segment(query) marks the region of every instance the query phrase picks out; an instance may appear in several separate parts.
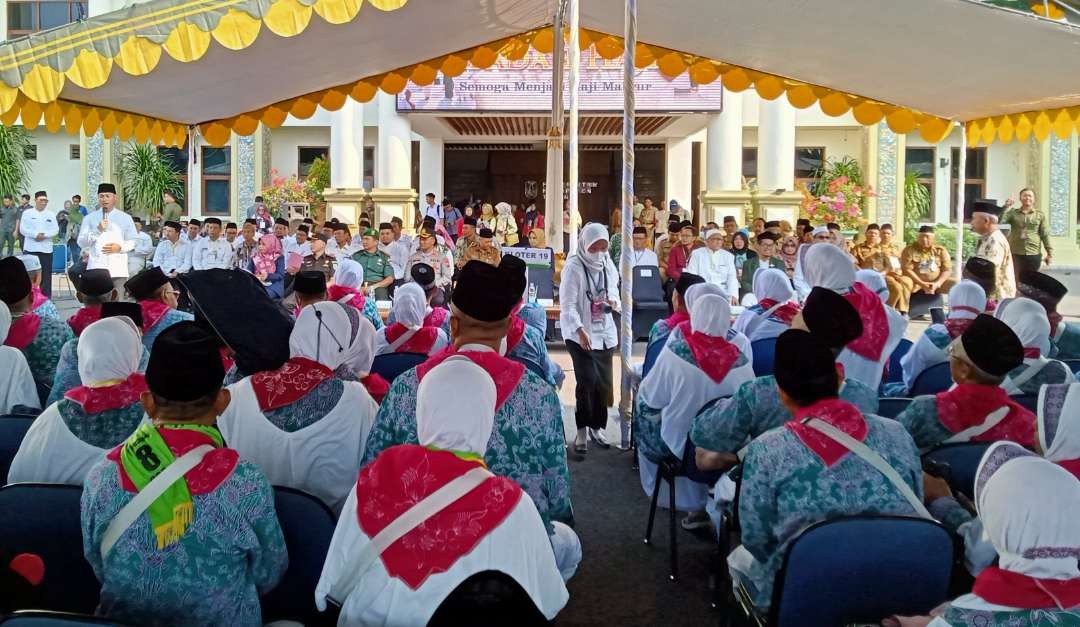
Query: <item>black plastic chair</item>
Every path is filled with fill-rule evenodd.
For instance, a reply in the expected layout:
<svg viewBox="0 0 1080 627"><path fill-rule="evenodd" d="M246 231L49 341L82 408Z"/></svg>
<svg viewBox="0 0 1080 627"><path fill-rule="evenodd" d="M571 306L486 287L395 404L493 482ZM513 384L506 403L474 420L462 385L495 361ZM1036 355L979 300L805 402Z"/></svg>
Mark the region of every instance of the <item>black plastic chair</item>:
<svg viewBox="0 0 1080 627"><path fill-rule="evenodd" d="M1010 396L1010 399L1032 412L1037 414L1038 408L1038 394L1022 394Z"/></svg>
<svg viewBox="0 0 1080 627"><path fill-rule="evenodd" d="M878 399L878 408L877 415L888 418L894 419L908 407L913 399L909 398L893 397L883 397Z"/></svg>
<svg viewBox="0 0 1080 627"><path fill-rule="evenodd" d="M20 445L32 423L34 418L24 416L6 415L0 417L0 484L7 482L7 476L12 462L19 449Z"/></svg>
<svg viewBox="0 0 1080 627"><path fill-rule="evenodd" d="M934 394L948 390L952 386L953 382L951 375L950 365L947 361L930 367L918 374L915 379L911 387L910 393L912 397Z"/></svg>
<svg viewBox="0 0 1080 627"><path fill-rule="evenodd" d="M753 355L753 368L755 376L759 377L774 374L775 346L778 338L769 338L754 341L750 344Z"/></svg>
<svg viewBox="0 0 1080 627"><path fill-rule="evenodd" d="M655 363L663 349L666 342L666 341L658 341L651 343L647 346L644 362L642 368L642 380L647 375Z"/></svg>
<svg viewBox="0 0 1080 627"><path fill-rule="evenodd" d="M975 442L944 444L924 454L923 458L928 459L948 467L948 472L946 478L952 491L962 493L969 498L973 498L975 477L978 466L991 443Z"/></svg>
<svg viewBox="0 0 1080 627"><path fill-rule="evenodd" d="M948 598L954 551L953 541L948 531L937 522L920 518L891 516L852 516L823 521L807 528L790 544L776 578L766 624L779 627L811 625L842 625L854 623L875 623L890 615L923 615Z"/></svg>
<svg viewBox="0 0 1080 627"><path fill-rule="evenodd" d="M264 621L291 620L310 625L323 624L334 624L336 620L331 613L319 613L314 604L315 591L336 525L336 520L332 511L317 498L300 490L275 485L275 507L283 533L289 557L288 569L279 584L261 600Z"/></svg>
<svg viewBox="0 0 1080 627"><path fill-rule="evenodd" d="M97 606L101 587L88 562L84 559L80 512L81 487L53 484L19 483L0 487L0 535L7 550L14 554L23 553L38 554L45 564L44 578L39 586L38 609L86 614L92 614ZM12 599L5 605L18 608L20 599Z"/></svg>
<svg viewBox="0 0 1080 627"><path fill-rule="evenodd" d="M912 293L909 304L909 317L915 318L929 314L933 308L944 308L944 297L940 294L928 294L920 291Z"/></svg>
<svg viewBox="0 0 1080 627"><path fill-rule="evenodd" d="M389 383L393 382L399 375L419 365L428 359L428 355L421 353L403 352L380 354L374 357L371 372L378 374Z"/></svg>
<svg viewBox="0 0 1080 627"><path fill-rule="evenodd" d="M82 614L34 610L26 610L13 613L0 618L0 626L7 627L83 627L87 626L114 627L123 627L127 624L106 618Z"/></svg>
<svg viewBox="0 0 1080 627"><path fill-rule="evenodd" d="M1074 375L1080 376L1080 359L1065 359L1067 360L1060 360L1067 365Z"/></svg>
<svg viewBox="0 0 1080 627"><path fill-rule="evenodd" d="M668 315L669 308L664 299L664 292L658 266L636 266L633 268L632 293L633 304L632 311L632 330L635 339L647 338L654 323Z"/></svg>
<svg viewBox="0 0 1080 627"><path fill-rule="evenodd" d="M512 625L519 627L541 626L550 624L522 587L513 578L499 571L490 570L472 575L456 587L439 606L428 623L429 627L455 627L461 625L497 626Z"/></svg>
<svg viewBox="0 0 1080 627"><path fill-rule="evenodd" d="M909 351L913 345L911 341L903 337L890 356L888 367L888 376L887 383L903 382L903 374L901 364L901 360Z"/></svg>

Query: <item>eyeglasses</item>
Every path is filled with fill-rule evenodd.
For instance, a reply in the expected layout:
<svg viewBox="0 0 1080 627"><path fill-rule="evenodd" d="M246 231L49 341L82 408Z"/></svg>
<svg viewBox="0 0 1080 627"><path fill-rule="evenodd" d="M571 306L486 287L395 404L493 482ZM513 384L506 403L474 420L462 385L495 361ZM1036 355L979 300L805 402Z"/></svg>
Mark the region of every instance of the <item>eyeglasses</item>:
<svg viewBox="0 0 1080 627"><path fill-rule="evenodd" d="M181 294L181 292L174 290L166 290L164 293L171 296L178 298Z"/></svg>

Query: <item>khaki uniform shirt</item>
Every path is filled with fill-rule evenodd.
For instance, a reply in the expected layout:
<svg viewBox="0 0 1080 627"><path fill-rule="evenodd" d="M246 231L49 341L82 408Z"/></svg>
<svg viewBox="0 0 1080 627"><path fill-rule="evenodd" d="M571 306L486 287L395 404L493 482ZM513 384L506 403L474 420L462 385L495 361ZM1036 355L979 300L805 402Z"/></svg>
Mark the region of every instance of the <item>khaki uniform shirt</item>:
<svg viewBox="0 0 1080 627"><path fill-rule="evenodd" d="M328 281L332 278L335 272L335 263L334 258L324 253L321 257L317 257L313 254L303 257L298 271L311 271L315 270L323 272Z"/></svg>
<svg viewBox="0 0 1080 627"><path fill-rule="evenodd" d="M1042 211L1034 210L1026 213L1017 208L1007 211L1001 218L999 223L1010 225L1010 231L1007 238L1012 254L1021 255L1041 255L1041 247L1045 247L1048 255L1052 255L1052 246L1050 240L1046 216Z"/></svg>
<svg viewBox="0 0 1080 627"><path fill-rule="evenodd" d="M678 240L677 235L673 235L669 234L667 238L657 244L656 249L659 264L660 272L662 280L667 281L667 266L670 253L672 249Z"/></svg>
<svg viewBox="0 0 1080 627"><path fill-rule="evenodd" d="M431 251L426 253L420 250L413 253L409 258L404 277L406 281L411 281L411 270L412 266L418 263L423 263L432 267L434 271L435 277L434 281L436 286L441 288L450 284L453 272L453 269L446 255L445 249L435 246Z"/></svg>
<svg viewBox="0 0 1080 627"><path fill-rule="evenodd" d="M943 273L948 273L951 269L951 261L948 251L942 246L936 244L927 249L921 249L915 244L911 244L904 249L901 258L901 266L904 271L912 271L924 281L932 282L940 278Z"/></svg>
<svg viewBox="0 0 1080 627"><path fill-rule="evenodd" d="M459 268L465 264L464 255L467 249L478 241L478 237L474 237L470 240L463 235L455 242L455 254L456 266Z"/></svg>
<svg viewBox="0 0 1080 627"><path fill-rule="evenodd" d="M469 261L476 260L482 261L494 266L498 266L501 260L502 253L498 247L493 245L486 249L477 242L467 247L459 264L462 266Z"/></svg>

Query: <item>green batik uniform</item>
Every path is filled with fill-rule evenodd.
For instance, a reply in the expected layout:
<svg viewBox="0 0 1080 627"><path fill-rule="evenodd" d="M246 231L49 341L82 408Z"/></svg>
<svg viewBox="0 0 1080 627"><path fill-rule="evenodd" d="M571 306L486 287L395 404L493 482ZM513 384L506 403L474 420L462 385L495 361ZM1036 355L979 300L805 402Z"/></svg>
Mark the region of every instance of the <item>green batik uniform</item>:
<svg viewBox="0 0 1080 627"><path fill-rule="evenodd" d="M352 259L363 267L364 275L364 282L372 285L385 279L394 277L394 271L389 257L386 253L379 251L372 253L362 250L352 255ZM389 294L387 286L375 289L375 300L389 300Z"/></svg>

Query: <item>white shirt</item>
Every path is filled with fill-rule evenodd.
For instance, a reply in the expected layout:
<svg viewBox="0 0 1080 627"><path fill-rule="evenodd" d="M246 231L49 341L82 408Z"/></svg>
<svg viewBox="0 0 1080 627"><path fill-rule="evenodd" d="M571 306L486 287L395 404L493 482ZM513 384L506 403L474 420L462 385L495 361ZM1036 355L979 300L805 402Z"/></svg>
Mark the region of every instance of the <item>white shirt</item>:
<svg viewBox="0 0 1080 627"><path fill-rule="evenodd" d="M152 262L153 266L160 267L166 275L174 273L181 274L187 272L192 269L192 246L187 242L179 240L174 244L167 239L162 239L159 243Z"/></svg>
<svg viewBox="0 0 1080 627"><path fill-rule="evenodd" d="M0 345L0 410L5 414L9 414L15 406L20 405L37 409L41 403L38 396L35 383L25 357L21 351L12 347Z"/></svg>
<svg viewBox="0 0 1080 627"><path fill-rule="evenodd" d="M701 276L708 282L716 285L723 289L726 295L738 297L739 291L739 285L733 255L725 250L712 251L705 246L693 251L685 271Z"/></svg>
<svg viewBox="0 0 1080 627"><path fill-rule="evenodd" d="M114 208L108 212L108 227L103 233L99 228L106 216L102 209L95 210L84 218L81 225L77 242L84 251L89 250L87 269L107 269L113 279L129 277L127 253L134 249L137 232L130 216L121 210ZM108 244L118 244L121 248L120 252L106 253L101 249Z"/></svg>
<svg viewBox="0 0 1080 627"><path fill-rule="evenodd" d="M659 266L658 258L655 252L647 248L641 251L638 251L631 249L625 251L630 257L633 267L642 266Z"/></svg>
<svg viewBox="0 0 1080 627"><path fill-rule="evenodd" d="M613 309L620 308L619 291L619 275L609 257L605 254L604 273L589 269L587 277L585 268L576 255L570 257L564 267L559 288L560 312L560 326L563 339L579 343L577 332L583 328L589 336L593 350L611 349L617 345L617 330L611 313L604 313L595 324L592 319L592 306L588 293L604 290L606 277L606 299L615 303Z"/></svg>
<svg viewBox="0 0 1080 627"><path fill-rule="evenodd" d="M33 421L12 462L8 475L8 482L31 482L82 485L87 473L94 465L103 460L107 450L93 446L81 440L69 430L54 403Z"/></svg>
<svg viewBox="0 0 1080 627"><path fill-rule="evenodd" d="M856 379L872 388L879 386L881 381L885 365L889 360L893 352L906 332L908 321L895 309L885 306L889 327L889 336L884 346L879 360L873 361L861 356L846 348L842 351L837 360L844 366L846 379Z"/></svg>
<svg viewBox="0 0 1080 627"><path fill-rule="evenodd" d="M200 239L194 246L192 252L191 265L194 270L205 270L217 268L222 269L230 269L233 265L233 258L235 253L232 247L223 236L219 236L217 240L212 240L208 237Z"/></svg>
<svg viewBox="0 0 1080 627"><path fill-rule="evenodd" d="M155 248L150 235L142 231L138 231L136 236L134 248L128 257L129 274L133 275L143 270L155 252Z"/></svg>
<svg viewBox="0 0 1080 627"><path fill-rule="evenodd" d="M396 241L388 244L379 243L378 249L388 255L392 266L394 270L395 279L399 280L404 278L404 274L410 254L408 246L400 241Z"/></svg>
<svg viewBox="0 0 1080 627"><path fill-rule="evenodd" d="M437 204L431 205L425 205L422 207L423 213L423 217L431 217L435 219L437 224L443 224L445 216L441 205Z"/></svg>
<svg viewBox="0 0 1080 627"><path fill-rule="evenodd" d="M52 211L33 208L24 212L20 218L19 229L24 238L23 248L24 252L45 253L53 253L52 238L58 234L59 230L55 215ZM35 239L38 234L43 234L44 238L40 242Z"/></svg>

